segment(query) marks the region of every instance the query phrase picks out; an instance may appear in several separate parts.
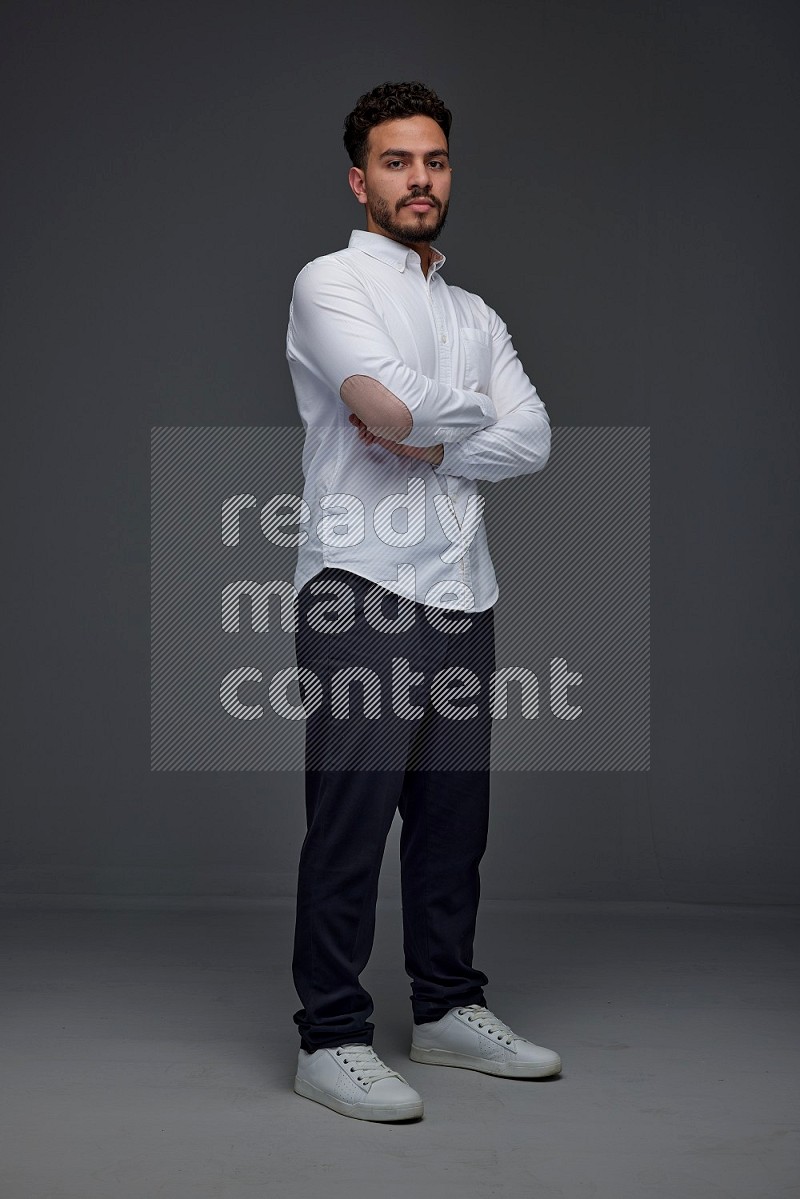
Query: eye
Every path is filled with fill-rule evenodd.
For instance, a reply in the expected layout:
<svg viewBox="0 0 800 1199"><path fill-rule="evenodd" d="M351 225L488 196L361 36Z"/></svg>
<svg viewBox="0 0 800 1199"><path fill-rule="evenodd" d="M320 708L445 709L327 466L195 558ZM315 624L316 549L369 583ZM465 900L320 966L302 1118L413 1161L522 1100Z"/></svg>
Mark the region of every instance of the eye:
<svg viewBox="0 0 800 1199"><path fill-rule="evenodd" d="M435 166L441 169L444 169L444 163L440 160L431 160L429 164L431 166ZM391 168L396 165L403 165L403 162L400 160L393 160L387 163L387 167Z"/></svg>

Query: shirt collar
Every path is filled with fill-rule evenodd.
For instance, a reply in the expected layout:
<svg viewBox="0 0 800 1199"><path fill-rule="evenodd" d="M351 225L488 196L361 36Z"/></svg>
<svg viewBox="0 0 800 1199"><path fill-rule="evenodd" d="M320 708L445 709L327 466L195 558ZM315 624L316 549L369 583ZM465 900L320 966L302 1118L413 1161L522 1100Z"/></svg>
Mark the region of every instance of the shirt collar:
<svg viewBox="0 0 800 1199"><path fill-rule="evenodd" d="M361 250L371 256L392 266L399 271L405 271L410 253L419 262L419 256L416 251L385 235L362 229L353 229L347 246ZM445 264L446 256L432 245L432 255L429 275L431 276Z"/></svg>

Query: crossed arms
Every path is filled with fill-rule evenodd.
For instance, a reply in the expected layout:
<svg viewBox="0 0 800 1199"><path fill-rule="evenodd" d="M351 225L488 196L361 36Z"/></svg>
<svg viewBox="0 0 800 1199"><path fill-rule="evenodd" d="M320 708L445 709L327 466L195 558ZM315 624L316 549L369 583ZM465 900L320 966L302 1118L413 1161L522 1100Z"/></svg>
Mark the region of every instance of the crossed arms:
<svg viewBox="0 0 800 1199"><path fill-rule="evenodd" d="M438 471L475 479L495 480L540 470L549 458L550 424L546 409L521 365L506 326L494 310L489 309L492 365L488 394L442 384L406 365L359 279L344 263L321 259L310 263L299 273L293 289L286 355L302 363L334 392L369 432L403 446L430 448L437 442L444 447Z"/></svg>

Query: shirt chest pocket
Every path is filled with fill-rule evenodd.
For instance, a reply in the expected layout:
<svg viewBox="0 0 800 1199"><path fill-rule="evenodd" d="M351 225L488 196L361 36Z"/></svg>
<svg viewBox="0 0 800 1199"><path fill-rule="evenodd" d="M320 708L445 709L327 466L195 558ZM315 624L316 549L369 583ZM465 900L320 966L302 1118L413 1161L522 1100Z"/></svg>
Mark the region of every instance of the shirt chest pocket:
<svg viewBox="0 0 800 1199"><path fill-rule="evenodd" d="M483 393L487 393L491 374L491 345L488 331L472 327L459 327L459 335L463 359L463 387Z"/></svg>

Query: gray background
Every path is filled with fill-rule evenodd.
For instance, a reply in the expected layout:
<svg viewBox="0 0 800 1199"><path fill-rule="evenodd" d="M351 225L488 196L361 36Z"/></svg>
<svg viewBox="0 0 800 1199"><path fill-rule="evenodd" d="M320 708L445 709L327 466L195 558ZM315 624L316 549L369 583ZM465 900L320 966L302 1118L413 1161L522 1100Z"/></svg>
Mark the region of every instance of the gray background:
<svg viewBox="0 0 800 1199"><path fill-rule="evenodd" d="M188 895L291 896L305 821L300 774L149 772L149 446L151 425L272 425L297 419L283 347L292 280L308 259L342 246L364 217L348 186L341 123L360 93L383 80L422 79L452 108L453 197L440 246L448 256L446 279L481 294L504 318L555 425L650 425L652 458L652 768L650 772L497 774L490 844L481 873L486 898L638 899L760 904L797 902L796 707L796 342L798 257L797 46L793 4L578 2L516 6L282 7L242 4L4 5L4 429L6 500L5 794L0 888L15 903L30 895ZM397 895L396 851L389 849L381 882L384 895Z"/></svg>

